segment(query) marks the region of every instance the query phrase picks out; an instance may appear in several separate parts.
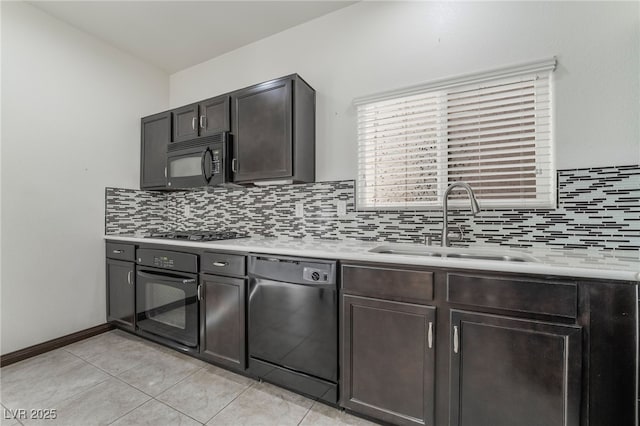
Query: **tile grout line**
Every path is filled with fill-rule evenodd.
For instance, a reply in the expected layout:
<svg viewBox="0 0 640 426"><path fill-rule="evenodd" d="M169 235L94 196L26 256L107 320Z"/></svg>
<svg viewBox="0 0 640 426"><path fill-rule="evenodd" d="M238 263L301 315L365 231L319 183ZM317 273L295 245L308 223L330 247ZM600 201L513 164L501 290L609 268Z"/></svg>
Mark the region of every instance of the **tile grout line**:
<svg viewBox="0 0 640 426"><path fill-rule="evenodd" d="M67 352L84 362L94 367L131 388L136 390L150 398L118 417L108 424L112 424L133 411L152 400L162 404L175 411L190 418L200 424L204 424L199 421L188 414L181 411L169 405L161 400L156 399L165 392L181 383L192 376L206 368L206 365L202 366L186 376L157 395L153 396L131 384L128 383L118 376L113 374L75 354L63 348ZM110 379L105 379L105 380L88 389L90 389ZM135 367L121 371L120 374L130 370Z"/></svg>
<svg viewBox="0 0 640 426"><path fill-rule="evenodd" d="M77 396L92 389L105 382L109 380L110 377L108 377L103 380L101 380L85 389L79 391L59 401L57 404L60 404ZM91 366L108 375L108 376L112 376L109 373L103 370L83 359L72 353L63 348L62 349L69 354L86 364ZM18 420L20 424L24 424L22 423Z"/></svg>
<svg viewBox="0 0 640 426"><path fill-rule="evenodd" d="M90 362L85 360L77 355L70 352L70 353L88 364L89 364L103 372L113 378L137 391L138 391L149 397L151 399L155 399L154 396L149 394L133 385L128 383L121 378L98 366ZM98 384L103 383L110 379L106 379ZM123 373L131 369L127 369L120 372ZM131 367L134 368L136 367Z"/></svg>
<svg viewBox="0 0 640 426"><path fill-rule="evenodd" d="M202 366L186 376L157 395L153 396L131 384L128 383L121 378L86 360L80 356L63 348L65 351L82 361L92 366L124 384L140 392L149 397L148 399L136 407L117 418L109 424L113 423L150 401L154 400L192 419L198 423L203 425L209 421L238 397L254 385L253 383L245 389L213 416L205 422L202 423L188 414L181 411L158 399L159 396L186 380L197 373L207 368L207 365ZM88 389L90 389L110 379L106 379L104 380ZM121 374L136 367L132 367L131 369L124 370L117 374Z"/></svg>
<svg viewBox="0 0 640 426"><path fill-rule="evenodd" d="M311 410L314 406L316 403L315 399L312 404L307 410L302 418L297 424L297 426L300 426L311 411Z"/></svg>
<svg viewBox="0 0 640 426"><path fill-rule="evenodd" d="M118 417L111 422L106 425L110 425L116 422L127 415L136 410L150 401L155 399L152 396L151 398L143 402L137 406Z"/></svg>
<svg viewBox="0 0 640 426"><path fill-rule="evenodd" d="M210 418L204 423L205 425L215 418L218 415L232 403L242 395L250 389L257 383L259 383L258 381L254 381L254 382L241 392L224 406L219 410Z"/></svg>
<svg viewBox="0 0 640 426"><path fill-rule="evenodd" d="M183 415L188 417L193 420L197 423L201 425L203 425L205 424L196 419L191 416L191 415L184 413L181 411L177 409L162 401L158 400L155 398L153 398L153 400L167 407L172 410L177 412Z"/></svg>
<svg viewBox="0 0 640 426"><path fill-rule="evenodd" d="M134 386L126 382L120 378L101 368L97 366L77 355L65 349L69 353L79 359L103 372L112 378L137 391L147 396L149 398L144 401L130 410L121 415L107 424L109 425L117 421L121 418L141 407L141 406L154 399L156 399L152 396ZM100 384L105 382L110 379L108 378L86 390L92 389ZM76 396L80 393L73 395ZM73 398L71 397L66 399Z"/></svg>
<svg viewBox="0 0 640 426"><path fill-rule="evenodd" d="M158 399L163 394L199 372L206 369L207 365L202 366L186 376L157 395L153 396L129 383L128 383L121 378L86 360L80 356L62 347L61 349L77 358L87 364L92 366L102 372L126 385L131 388L140 392L150 398L118 417L108 424L113 424L123 417L129 414L152 400L162 404L170 409L188 417L199 424L205 425L218 415L243 394L260 382L250 378L254 381L220 409L214 415L204 422L201 422L190 415ZM312 405L307 410L302 418L297 424L299 426L307 416L317 401L312 401ZM109 380L108 378L100 382L83 391L84 392L93 388ZM70 399L78 395L79 393L69 397L64 400ZM130 370L130 368L119 373L120 374Z"/></svg>
<svg viewBox="0 0 640 426"><path fill-rule="evenodd" d="M207 366L202 366L186 376L177 382L161 392L155 396L151 396L155 399L156 399L166 392L178 385L197 373L205 369L206 367ZM161 402L163 401L158 400Z"/></svg>

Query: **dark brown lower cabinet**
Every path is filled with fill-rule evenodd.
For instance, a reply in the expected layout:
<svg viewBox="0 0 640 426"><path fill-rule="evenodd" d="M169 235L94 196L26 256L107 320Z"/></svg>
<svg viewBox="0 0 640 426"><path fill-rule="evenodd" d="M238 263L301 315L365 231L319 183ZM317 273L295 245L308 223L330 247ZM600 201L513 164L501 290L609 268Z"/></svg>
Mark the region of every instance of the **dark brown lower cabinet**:
<svg viewBox="0 0 640 426"><path fill-rule="evenodd" d="M555 324L483 314L451 310L450 405L450 426L580 426L581 375L582 361L582 328L578 326Z"/></svg>
<svg viewBox="0 0 640 426"><path fill-rule="evenodd" d="M205 274L201 274L200 337L200 352L202 357L234 369L243 371L246 367L245 312L245 303L246 283L245 279L233 278Z"/></svg>
<svg viewBox="0 0 640 426"><path fill-rule="evenodd" d="M107 302L107 321L123 328L133 331L135 330L135 276L134 263L110 259L106 259L106 266Z"/></svg>
<svg viewBox="0 0 640 426"><path fill-rule="evenodd" d="M434 379L435 311L434 307L355 296L343 295L343 313L341 406L397 425L434 425Z"/></svg>

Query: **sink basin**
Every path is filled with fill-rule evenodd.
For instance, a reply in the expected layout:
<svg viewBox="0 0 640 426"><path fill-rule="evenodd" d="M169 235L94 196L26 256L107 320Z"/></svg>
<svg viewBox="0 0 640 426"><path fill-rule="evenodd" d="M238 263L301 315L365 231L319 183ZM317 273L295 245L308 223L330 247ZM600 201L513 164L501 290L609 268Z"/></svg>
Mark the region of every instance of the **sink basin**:
<svg viewBox="0 0 640 426"><path fill-rule="evenodd" d="M442 247L406 247L387 245L383 245L374 248L368 251L373 253L403 255L431 257L469 259L495 261L518 262L540 262L534 257L523 253L519 253L508 251L497 251L460 248Z"/></svg>

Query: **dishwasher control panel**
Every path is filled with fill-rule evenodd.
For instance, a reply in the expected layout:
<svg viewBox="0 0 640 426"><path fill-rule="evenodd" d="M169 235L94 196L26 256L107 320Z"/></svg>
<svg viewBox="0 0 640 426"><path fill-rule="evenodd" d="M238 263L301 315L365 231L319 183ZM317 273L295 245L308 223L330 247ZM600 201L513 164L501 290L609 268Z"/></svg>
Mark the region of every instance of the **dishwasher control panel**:
<svg viewBox="0 0 640 426"><path fill-rule="evenodd" d="M270 280L277 282L281 282L295 284L318 285L336 285L336 277L337 261L333 260L315 259L290 257L286 256L272 256L250 255L248 261L248 274L250 278Z"/></svg>
<svg viewBox="0 0 640 426"><path fill-rule="evenodd" d="M304 267L303 272L303 279L309 281L321 283L326 283L329 279L329 275L326 270L319 269L308 267Z"/></svg>

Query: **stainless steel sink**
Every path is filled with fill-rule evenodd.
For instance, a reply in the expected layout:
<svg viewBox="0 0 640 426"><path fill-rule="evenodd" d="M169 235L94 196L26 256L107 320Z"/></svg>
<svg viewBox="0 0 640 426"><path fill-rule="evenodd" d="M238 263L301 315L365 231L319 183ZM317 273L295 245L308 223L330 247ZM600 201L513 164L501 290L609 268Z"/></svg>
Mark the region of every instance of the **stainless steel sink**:
<svg viewBox="0 0 640 426"><path fill-rule="evenodd" d="M403 255L448 258L470 259L496 261L517 262L540 262L534 257L523 253L519 253L508 251L497 251L459 248L443 247L405 247L389 245L384 245L368 250L373 253Z"/></svg>

